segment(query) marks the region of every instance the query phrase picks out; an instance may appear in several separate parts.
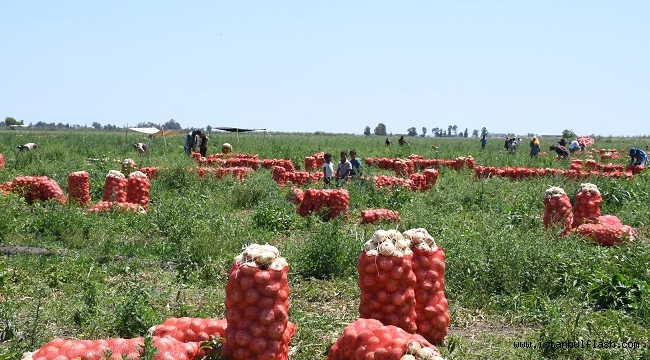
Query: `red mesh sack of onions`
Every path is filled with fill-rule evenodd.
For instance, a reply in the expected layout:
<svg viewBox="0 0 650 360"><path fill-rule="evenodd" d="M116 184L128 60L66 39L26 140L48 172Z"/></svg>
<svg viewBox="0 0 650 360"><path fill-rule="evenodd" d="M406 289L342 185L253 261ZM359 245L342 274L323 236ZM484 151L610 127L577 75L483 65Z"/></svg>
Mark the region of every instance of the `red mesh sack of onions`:
<svg viewBox="0 0 650 360"><path fill-rule="evenodd" d="M5 163L5 162L4 158L2 154L0 154L0 169L4 169L6 168Z"/></svg>
<svg viewBox="0 0 650 360"><path fill-rule="evenodd" d="M573 214L574 216L572 226L574 229L586 221L591 222L595 221L601 214L600 206L602 203L602 197L599 190L595 184L587 183L582 183L575 199L573 207Z"/></svg>
<svg viewBox="0 0 650 360"><path fill-rule="evenodd" d="M149 195L150 181L146 174L140 171L137 171L130 173L127 182L127 191L126 202L140 205L146 211L148 208L148 201Z"/></svg>
<svg viewBox="0 0 650 360"><path fill-rule="evenodd" d="M411 334L398 327L390 325L385 325L374 319L359 319L347 326L329 350L327 360L365 360L369 359L380 360L443 360L437 348L420 335L416 334Z"/></svg>
<svg viewBox="0 0 650 360"><path fill-rule="evenodd" d="M297 205L301 204L304 198L304 193L302 189L296 187L292 187L290 191L287 195L287 200L292 203Z"/></svg>
<svg viewBox="0 0 650 360"><path fill-rule="evenodd" d="M38 177L32 176L24 176L20 177L15 177L13 181L13 191L23 197L28 203L32 203L35 200L47 201L48 200L55 199L64 204L66 203L66 199L61 188L59 186L57 182L45 176Z"/></svg>
<svg viewBox="0 0 650 360"><path fill-rule="evenodd" d="M637 235L635 230L630 226L622 224L618 218L612 215L605 215L597 218L595 222L584 223L578 226L574 231L579 234L603 246L611 246L624 243L628 243L633 240L634 240Z"/></svg>
<svg viewBox="0 0 650 360"><path fill-rule="evenodd" d="M126 173L132 170L137 169L137 166L133 159L128 158L124 160L123 160L121 164L121 169L123 173Z"/></svg>
<svg viewBox="0 0 650 360"><path fill-rule="evenodd" d="M114 170L110 170L105 179L105 184L104 184L102 201L115 202L126 202L126 190L128 181L122 172Z"/></svg>
<svg viewBox="0 0 650 360"><path fill-rule="evenodd" d="M141 205L132 203L122 202L101 201L90 207L86 212L86 214L95 213L103 213L116 211L145 213L145 211Z"/></svg>
<svg viewBox="0 0 650 360"><path fill-rule="evenodd" d="M562 230L559 236L564 236L571 232L574 216L572 210L570 199L563 189L558 187L552 187L547 189L543 201L545 206L543 218L543 222L546 229L547 229L553 226L559 226Z"/></svg>
<svg viewBox="0 0 650 360"><path fill-rule="evenodd" d="M158 178L159 174L159 169L156 167L143 167L138 170L146 174L150 179L154 179Z"/></svg>
<svg viewBox="0 0 650 360"><path fill-rule="evenodd" d="M122 359L139 360L140 356L139 352L144 346L144 338L135 338L133 339L80 340L54 339L33 353L25 353L22 360L99 360L107 359L106 355L107 351L113 352L109 360L118 360ZM205 352L200 349L200 342L182 342L170 337L154 337L153 344L157 349L154 360L187 360L200 359L205 356Z"/></svg>
<svg viewBox="0 0 650 360"><path fill-rule="evenodd" d="M365 224L369 224L376 223L382 221L400 222L401 220L399 212L387 209L367 209L361 211L362 223Z"/></svg>
<svg viewBox="0 0 650 360"><path fill-rule="evenodd" d="M71 201L77 204L86 206L90 204L91 200L90 193L90 181L88 172L85 171L71 172L68 177L68 191Z"/></svg>
<svg viewBox="0 0 650 360"><path fill-rule="evenodd" d="M274 181L280 185L284 185L286 182L288 177L287 172L287 171L284 167L275 165L277 166L272 166L272 177Z"/></svg>
<svg viewBox="0 0 650 360"><path fill-rule="evenodd" d="M436 344L441 343L447 334L450 321L447 302L444 291L445 252L435 242L433 238L424 227L403 231L403 237L411 242L413 254L413 271L416 277L415 292L415 302L417 332L430 342Z"/></svg>
<svg viewBox="0 0 650 360"><path fill-rule="evenodd" d="M364 244L364 249L358 258L357 267L359 275L358 282L361 292L359 310L360 318L375 319L387 325L394 325L403 329L409 333L416 333L415 286L416 278L412 268L412 260L413 254L410 248L411 243L396 230L390 230L379 230L374 233L371 239Z"/></svg>
<svg viewBox="0 0 650 360"><path fill-rule="evenodd" d="M7 182L0 184L0 193L9 194L7 193L13 192L13 182L11 181L7 181Z"/></svg>
<svg viewBox="0 0 650 360"><path fill-rule="evenodd" d="M180 318L169 318L162 323L149 329L149 334L159 337L170 336L182 342L198 342L211 340L212 337L221 338L225 337L225 330L227 326L227 319L210 319L198 318L182 317Z"/></svg>
<svg viewBox="0 0 650 360"><path fill-rule="evenodd" d="M289 344L297 326L289 321L288 313L289 303L288 264L284 258L280 257L277 248L269 245L252 244L234 259L226 288L226 298L225 302L227 325L225 332L226 341L223 347L223 355L230 360L246 360L250 359L271 360L286 360L288 356Z"/></svg>

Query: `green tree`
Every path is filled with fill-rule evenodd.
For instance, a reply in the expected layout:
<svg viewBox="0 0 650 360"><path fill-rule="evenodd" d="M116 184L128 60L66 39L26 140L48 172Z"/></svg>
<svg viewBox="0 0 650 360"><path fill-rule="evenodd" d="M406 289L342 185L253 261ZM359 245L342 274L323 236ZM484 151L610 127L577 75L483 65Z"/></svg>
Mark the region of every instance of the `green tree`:
<svg viewBox="0 0 650 360"><path fill-rule="evenodd" d="M414 127L410 127L412 128L407 129L407 136L417 136L417 129Z"/></svg>
<svg viewBox="0 0 650 360"><path fill-rule="evenodd" d="M486 137L488 135L488 131L486 127L483 127L481 130L481 137Z"/></svg>
<svg viewBox="0 0 650 360"><path fill-rule="evenodd" d="M102 125L98 122L93 122L91 126L95 129L97 130L101 130L102 129Z"/></svg>
<svg viewBox="0 0 650 360"><path fill-rule="evenodd" d="M562 137L565 138L569 139L574 138L577 136L573 130L571 129L566 129L562 131Z"/></svg>
<svg viewBox="0 0 650 360"><path fill-rule="evenodd" d="M448 136L451 137L451 134L453 127L452 125L449 125L447 131Z"/></svg>
<svg viewBox="0 0 650 360"><path fill-rule="evenodd" d="M366 126L364 130L364 135L368 136L369 135L371 134L371 130L370 126Z"/></svg>
<svg viewBox="0 0 650 360"><path fill-rule="evenodd" d="M212 129L213 128L209 125L207 125L206 128L205 128L209 135L211 133Z"/></svg>
<svg viewBox="0 0 650 360"><path fill-rule="evenodd" d="M177 130L182 129L181 125L173 119L170 119L170 120L163 124L163 129L173 130Z"/></svg>
<svg viewBox="0 0 650 360"><path fill-rule="evenodd" d="M457 125L453 125L452 127L453 133L454 131L454 136L458 136L457 135L458 126Z"/></svg>
<svg viewBox="0 0 650 360"><path fill-rule="evenodd" d="M6 117L5 119L5 123L7 126L16 125L22 125L23 123L23 121L18 121L12 117Z"/></svg>
<svg viewBox="0 0 650 360"><path fill-rule="evenodd" d="M468 129L466 128L463 133L463 137L467 138L468 136Z"/></svg>
<svg viewBox="0 0 650 360"><path fill-rule="evenodd" d="M385 136L387 133L386 127L385 124L381 123L380 123L375 127L374 132L375 135Z"/></svg>
<svg viewBox="0 0 650 360"><path fill-rule="evenodd" d="M478 137L479 135L479 130L475 129L474 129L472 133L472 137Z"/></svg>
<svg viewBox="0 0 650 360"><path fill-rule="evenodd" d="M422 132L421 137L425 137L427 132L427 128L426 127L422 127Z"/></svg>

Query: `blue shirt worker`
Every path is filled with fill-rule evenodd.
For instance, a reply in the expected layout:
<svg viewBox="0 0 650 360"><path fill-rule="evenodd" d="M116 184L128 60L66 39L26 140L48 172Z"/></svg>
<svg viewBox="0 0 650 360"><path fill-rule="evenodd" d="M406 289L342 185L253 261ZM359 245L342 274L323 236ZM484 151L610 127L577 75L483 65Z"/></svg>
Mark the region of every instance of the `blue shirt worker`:
<svg viewBox="0 0 650 360"><path fill-rule="evenodd" d="M362 172L361 167L361 162L357 157L357 155L356 150L350 150L349 155L350 153L350 164L351 162L352 168L351 175L354 176L360 176Z"/></svg>
<svg viewBox="0 0 650 360"><path fill-rule="evenodd" d="M648 161L648 157L646 153L642 150L637 148L631 148L629 152L631 159L630 165L640 165L644 167L644 169L647 165Z"/></svg>

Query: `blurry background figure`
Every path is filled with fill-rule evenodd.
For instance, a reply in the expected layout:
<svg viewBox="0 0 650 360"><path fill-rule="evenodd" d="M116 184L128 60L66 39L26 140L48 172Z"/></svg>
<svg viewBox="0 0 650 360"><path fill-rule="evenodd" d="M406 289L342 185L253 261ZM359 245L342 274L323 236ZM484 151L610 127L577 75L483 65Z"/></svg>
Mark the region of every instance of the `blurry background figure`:
<svg viewBox="0 0 650 360"><path fill-rule="evenodd" d="M134 146L134 148L138 153L143 154L147 152L148 152L148 145L147 145L143 143L135 143Z"/></svg>
<svg viewBox="0 0 650 360"><path fill-rule="evenodd" d="M391 145L391 140L388 138L386 138L385 141L385 145L387 146Z"/></svg>
<svg viewBox="0 0 650 360"><path fill-rule="evenodd" d="M509 140L508 149L508 153L511 154L515 154L517 150L518 144L518 143L515 138L510 138Z"/></svg>
<svg viewBox="0 0 650 360"><path fill-rule="evenodd" d="M530 142L530 156L533 157L537 157L539 153L541 150L540 143L539 139L535 136L533 136Z"/></svg>
<svg viewBox="0 0 650 360"><path fill-rule="evenodd" d="M227 154L232 152L232 145L228 143L223 143L222 146L222 153Z"/></svg>
<svg viewBox="0 0 650 360"><path fill-rule="evenodd" d="M199 150L202 158L207 156L208 142L209 139L205 133L202 133L199 138Z"/></svg>
<svg viewBox="0 0 650 360"><path fill-rule="evenodd" d="M17 146L17 150L20 151L27 151L36 150L38 147L39 146L35 143L28 143L26 144Z"/></svg>
<svg viewBox="0 0 650 360"><path fill-rule="evenodd" d="M569 151L563 146L551 145L550 148L551 151L555 151L560 158L565 159L569 156Z"/></svg>
<svg viewBox="0 0 650 360"><path fill-rule="evenodd" d="M191 156L191 152L196 152L197 143L198 143L201 132L200 130L195 130L187 134L186 139L184 145L184 149L187 156Z"/></svg>
<svg viewBox="0 0 650 360"><path fill-rule="evenodd" d="M486 144L487 142L486 137L487 136L483 135L480 141L481 145L481 149L485 149Z"/></svg>
<svg viewBox="0 0 650 360"><path fill-rule="evenodd" d="M570 153L573 153L580 150L580 145L577 139L575 139L569 143L569 149Z"/></svg>
<svg viewBox="0 0 650 360"><path fill-rule="evenodd" d="M647 165L648 159L647 155L643 150L636 148L631 148L629 152L630 157L631 161L629 165L639 165L645 168Z"/></svg>
<svg viewBox="0 0 650 360"><path fill-rule="evenodd" d="M398 142L400 146L407 145L410 147L410 145L405 139L403 135L399 138Z"/></svg>

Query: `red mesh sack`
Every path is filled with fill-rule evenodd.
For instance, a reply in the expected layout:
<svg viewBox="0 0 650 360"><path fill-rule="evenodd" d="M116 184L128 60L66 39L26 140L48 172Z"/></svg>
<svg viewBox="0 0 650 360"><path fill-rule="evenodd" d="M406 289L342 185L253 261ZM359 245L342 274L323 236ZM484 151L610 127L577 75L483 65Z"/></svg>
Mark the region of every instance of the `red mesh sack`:
<svg viewBox="0 0 650 360"><path fill-rule="evenodd" d="M127 191L126 202L140 205L146 211L148 208L148 201L149 195L150 181L146 174L139 171L135 171L130 174L127 181Z"/></svg>
<svg viewBox="0 0 650 360"><path fill-rule="evenodd" d="M113 353L109 360L116 360L123 359L123 355L130 360L140 360L139 351L143 346L144 342L143 338L136 338L132 339L83 340L75 340L55 339L49 342L32 354L27 354L22 360L75 360L79 359L90 360L102 360L106 359L105 355L108 349ZM154 357L154 360L190 360L202 358L205 354L198 342L189 342L185 343L177 340L171 337L154 337L153 345L157 348L157 352Z"/></svg>
<svg viewBox="0 0 650 360"><path fill-rule="evenodd" d="M225 332L226 341L223 347L223 355L230 360L246 360L254 358L268 360L288 360L289 343L296 329L295 325L291 324L288 317L289 302L288 265L285 259L280 257L276 248L269 245L262 245L252 244L236 257L233 263L226 288L226 298L225 302L227 325Z"/></svg>
<svg viewBox="0 0 650 360"><path fill-rule="evenodd" d="M102 201L117 202L126 202L126 190L128 181L124 175L120 171L111 170L108 174L105 179L105 184L103 190L103 194Z"/></svg>
<svg viewBox="0 0 650 360"><path fill-rule="evenodd" d="M208 319L198 318L182 317L180 318L169 318L162 323L149 329L150 335L161 337L166 336L170 336L180 341L187 342L196 342L207 341L214 337L225 337L225 330L227 326L227 319Z"/></svg>
<svg viewBox="0 0 650 360"><path fill-rule="evenodd" d="M379 230L364 245L364 250L358 258L357 267L359 275L358 282L361 292L359 310L360 318L375 319L387 325L394 325L403 329L409 333L415 333L417 328L416 322L415 297L414 289L416 281L416 277L412 270L412 253L409 242L396 230Z"/></svg>
<svg viewBox="0 0 650 360"><path fill-rule="evenodd" d="M552 187L547 190L543 201L545 206L543 220L544 225L547 229L553 226L559 226L561 230L560 236L564 236L571 232L574 216L572 212L571 203L564 190L558 187Z"/></svg>
<svg viewBox="0 0 650 360"><path fill-rule="evenodd" d="M91 200L90 193L90 181L88 172L84 171L70 173L68 177L68 191L71 201L77 204L85 206L90 205Z"/></svg>
<svg viewBox="0 0 650 360"><path fill-rule="evenodd" d="M376 223L381 221L400 222L401 220L399 212L387 209L367 209L361 211L362 223L367 224L371 224Z"/></svg>
<svg viewBox="0 0 650 360"><path fill-rule="evenodd" d="M329 350L327 360L365 360L369 359L380 360L442 360L440 353L437 348L420 335L416 334L411 334L398 327L390 325L383 325L380 321L373 319L359 319L347 326Z"/></svg>
<svg viewBox="0 0 650 360"><path fill-rule="evenodd" d="M0 169L4 169L6 168L5 163L5 162L4 158L2 154L0 154Z"/></svg>
<svg viewBox="0 0 650 360"><path fill-rule="evenodd" d="M600 206L602 203L602 196L596 185L588 183L583 183L580 187L575 199L573 207L573 214L574 216L572 226L574 228L585 222L595 222L601 214Z"/></svg>
<svg viewBox="0 0 650 360"><path fill-rule="evenodd" d="M575 232L603 246L613 246L619 244L628 243L636 237L636 233L634 229L627 225L623 225L599 223L584 223L576 228Z"/></svg>
<svg viewBox="0 0 650 360"><path fill-rule="evenodd" d="M445 255L443 249L436 245L432 237L424 227L405 231L402 236L411 241L413 254L413 269L416 279L415 289L417 328L416 332L432 343L436 344L441 343L447 334L450 321L447 302L444 291Z"/></svg>

